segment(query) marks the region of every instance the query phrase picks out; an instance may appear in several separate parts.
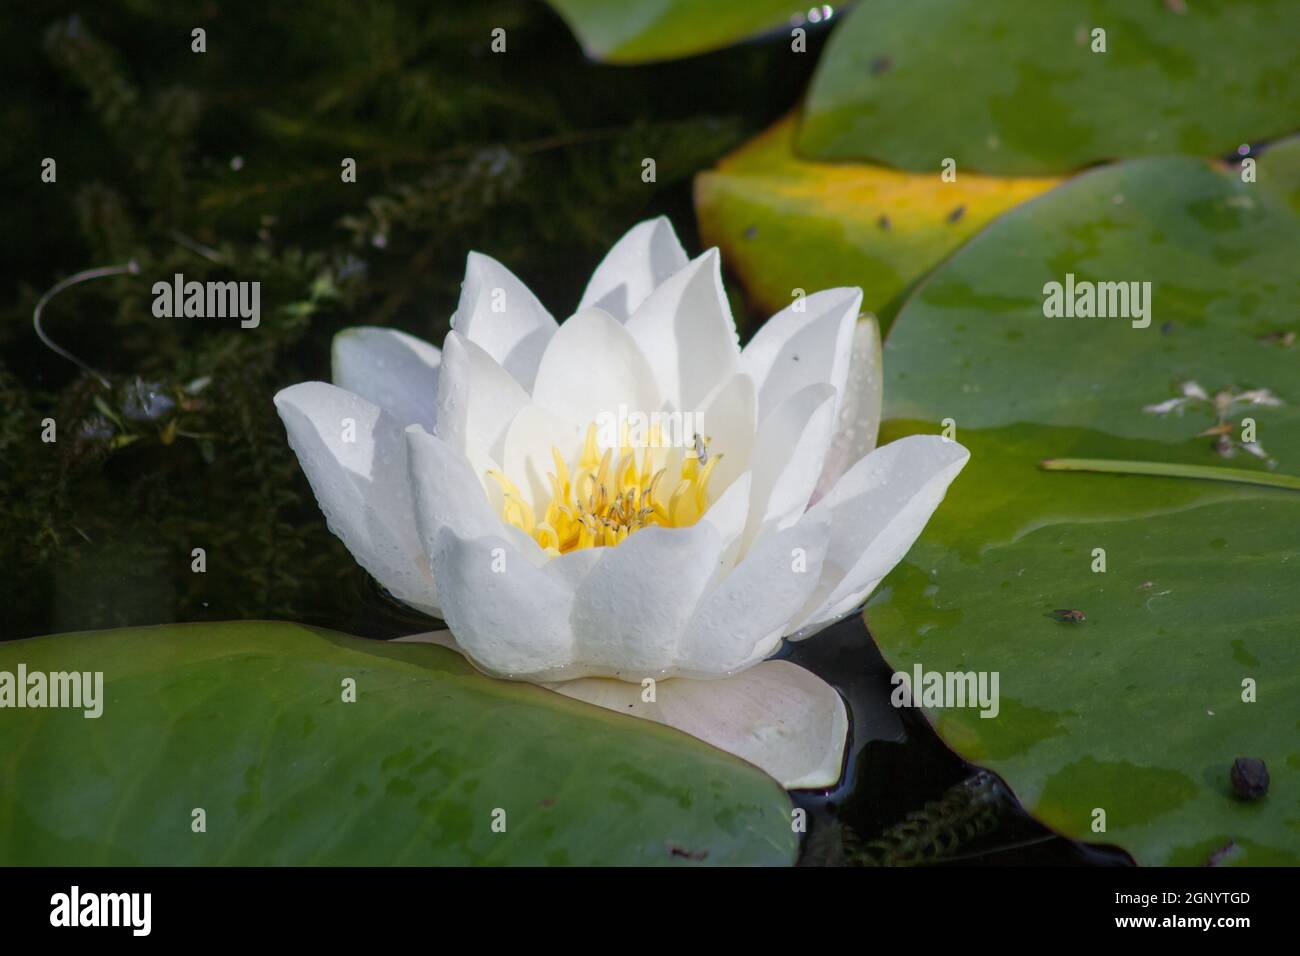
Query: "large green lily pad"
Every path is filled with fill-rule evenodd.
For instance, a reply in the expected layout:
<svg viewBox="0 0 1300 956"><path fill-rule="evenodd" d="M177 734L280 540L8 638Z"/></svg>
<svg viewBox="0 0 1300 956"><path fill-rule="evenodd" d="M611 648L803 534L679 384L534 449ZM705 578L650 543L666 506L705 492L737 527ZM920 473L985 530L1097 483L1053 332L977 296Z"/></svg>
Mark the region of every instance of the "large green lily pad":
<svg viewBox="0 0 1300 956"><path fill-rule="evenodd" d="M1102 160L1182 152L1222 156L1239 146L1287 134L1300 126L1300 43L1296 42L1300 16L1292 0L1093 0L1077 4L1030 0L863 0L834 34L818 66L798 144L801 151L820 159L869 159L914 170L937 170L943 157L954 157L962 169L1009 174L1060 173ZM1105 29L1106 53L1093 52L1093 29Z"/></svg>
<svg viewBox="0 0 1300 956"><path fill-rule="evenodd" d="M795 288L811 292L837 286L861 286L864 291L863 308L876 313L886 328L910 286L998 214L1058 184L1056 178L1019 178L960 175L955 182L944 182L939 175L906 173L866 163L818 163L796 158L792 148L797 117L791 114L695 179L695 199L702 241L722 248L724 263L739 276L756 307L767 316L789 305Z"/></svg>
<svg viewBox="0 0 1300 956"><path fill-rule="evenodd" d="M103 715L88 720L80 710L0 709L0 862L11 865L373 864L790 864L797 850L789 800L777 784L752 766L670 729L584 705L539 688L480 677L455 653L435 646L383 644L281 622L186 625L66 635L0 644L0 671L103 671ZM195 808L206 812L206 833L192 832ZM356 681L356 702L343 702L343 681ZM505 833L493 831L494 811L504 810Z"/></svg>
<svg viewBox="0 0 1300 956"><path fill-rule="evenodd" d="M1268 148L1266 154L1266 163L1268 175L1259 180L1259 184L1275 194L1300 216L1300 135L1277 143Z"/></svg>
<svg viewBox="0 0 1300 956"><path fill-rule="evenodd" d="M629 64L675 59L722 48L777 27L806 12L811 5L790 0L595 0L549 0L578 38L589 57L614 63Z"/></svg>
<svg viewBox="0 0 1300 956"><path fill-rule="evenodd" d="M1138 160L1092 172L1007 214L970 242L918 289L899 316L885 349L886 440L914 432L937 432L948 417L973 457L915 547L868 604L867 619L886 657L900 671L998 672L1002 706L992 719L971 708L926 709L942 737L961 754L1002 774L1034 815L1070 837L1122 845L1144 864L1300 863L1300 492L1180 478L1042 471L1039 460L1064 457L1151 461L1300 474L1300 351L1284 335L1300 328L1300 220L1284 199L1295 180L1295 150L1261 159L1258 183L1242 183L1239 172L1188 158ZM1070 273L1079 281L1144 280L1153 283L1151 325L1137 329L1129 318L1045 318L1043 287ZM1236 408L1228 416L1233 441L1249 416L1274 467L1240 449L1227 461L1203 433L1218 418L1203 401L1163 414L1143 410L1179 395L1188 381L1215 393L1269 388L1285 405ZM1268 795L1255 803L1234 798L1229 770L1237 757L1262 758L1272 777ZM1243 681L1257 684L1257 702L1243 702ZM1085 621L1057 620L1056 610L1081 611ZM1096 549L1105 549L1105 571L1095 573ZM1097 809L1105 811L1105 832L1094 830Z"/></svg>

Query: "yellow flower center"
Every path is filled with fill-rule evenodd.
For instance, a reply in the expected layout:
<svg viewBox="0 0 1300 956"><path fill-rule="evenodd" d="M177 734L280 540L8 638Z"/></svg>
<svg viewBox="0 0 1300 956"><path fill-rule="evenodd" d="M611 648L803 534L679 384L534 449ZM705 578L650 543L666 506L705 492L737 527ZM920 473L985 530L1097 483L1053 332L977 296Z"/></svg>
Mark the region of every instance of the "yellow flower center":
<svg viewBox="0 0 1300 956"><path fill-rule="evenodd" d="M708 457L705 440L697 438L696 449L685 451L676 480L666 477L672 450L660 446L661 432L651 428L645 447L638 450L627 444L626 428L617 459L612 448L601 453L597 444L597 426L593 423L587 429L584 445L572 473L557 447L551 448L555 471L547 474L552 490L539 521L535 510L511 480L495 469L486 472L502 489L501 518L531 536L551 557L588 547L615 546L632 533L647 526L682 527L693 525L709 506L708 480L721 456Z"/></svg>

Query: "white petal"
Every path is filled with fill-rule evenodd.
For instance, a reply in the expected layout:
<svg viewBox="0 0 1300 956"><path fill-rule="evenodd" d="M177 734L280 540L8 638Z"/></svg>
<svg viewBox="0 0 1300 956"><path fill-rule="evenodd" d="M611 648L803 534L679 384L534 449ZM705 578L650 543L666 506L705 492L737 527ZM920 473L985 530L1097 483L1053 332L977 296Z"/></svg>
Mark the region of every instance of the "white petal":
<svg viewBox="0 0 1300 956"><path fill-rule="evenodd" d="M702 402L716 386L739 370L739 349L734 322L721 280L719 255L716 249L711 249L684 267L660 285L637 309L626 325L653 368L663 397L681 411L699 411Z"/></svg>
<svg viewBox="0 0 1300 956"><path fill-rule="evenodd" d="M459 303L452 320L455 330L483 348L526 389L531 388L540 358L557 327L555 320L525 285L507 269L490 257L472 251L468 257Z"/></svg>
<svg viewBox="0 0 1300 956"><path fill-rule="evenodd" d="M820 578L831 529L825 521L805 520L765 538L704 598L686 630L679 648L680 669L685 673L722 675L737 672L771 655L813 593Z"/></svg>
<svg viewBox="0 0 1300 956"><path fill-rule="evenodd" d="M849 372L854 324L860 310L863 292L858 288L837 288L818 292L798 301L775 315L760 327L742 353L741 367L755 379L759 394L759 421L763 420L792 395L810 384L829 383L842 397Z"/></svg>
<svg viewBox="0 0 1300 956"><path fill-rule="evenodd" d="M642 685L592 677L548 686L559 693L622 713L669 725L758 766L788 789L830 788L841 776L848 727L847 712L839 693L815 675L791 662L766 661L727 679L701 681L679 678L657 682L654 703L642 702Z"/></svg>
<svg viewBox="0 0 1300 956"><path fill-rule="evenodd" d="M471 538L503 534L503 523L494 510L468 460L439 438L428 434L419 425L411 425L405 432L409 462L409 483L414 492L415 513L420 538L426 551L431 554L433 544L438 532L445 527L451 527L460 537Z"/></svg>
<svg viewBox="0 0 1300 956"><path fill-rule="evenodd" d="M557 449L566 463L573 463L580 445L580 430L566 420L531 403L521 409L511 423L505 437L501 461L505 474L529 499L528 503L537 509L551 497L551 483L546 475L555 471L552 449Z"/></svg>
<svg viewBox="0 0 1300 956"><path fill-rule="evenodd" d="M855 324L847 381L839 405L835 430L826 458L825 466L812 500L814 503L830 490L845 472L875 448L881 416L883 379L881 345L878 321L873 315L866 315Z"/></svg>
<svg viewBox="0 0 1300 956"><path fill-rule="evenodd" d="M459 537L451 527L443 527L431 543L430 560L443 597L443 616L460 647L477 666L491 674L514 679L547 680L562 679L572 673L573 640L569 624L574 594L568 586L529 561L505 537L489 536L471 540Z"/></svg>
<svg viewBox="0 0 1300 956"><path fill-rule="evenodd" d="M786 527L804 513L822 470L825 453L832 435L835 392L829 384L809 385L789 398L761 423L756 440L752 466L754 477L751 495L751 508L746 535L747 547L772 530Z"/></svg>
<svg viewBox="0 0 1300 956"><path fill-rule="evenodd" d="M722 551L719 568L715 575L726 572L734 563L738 553L750 508L750 492L752 481L752 473L747 471L739 476L710 504L699 520L710 523L718 533Z"/></svg>
<svg viewBox="0 0 1300 956"><path fill-rule="evenodd" d="M750 470L757 423L757 401L754 383L751 377L742 373L725 380L706 401L697 423L699 432L710 439L708 453L710 457L721 456L710 479L710 490L725 490L740 474Z"/></svg>
<svg viewBox="0 0 1300 956"><path fill-rule="evenodd" d="M398 599L433 616L440 614L434 584L415 526L415 512L407 477L406 445L399 422L377 406L352 393L325 383L307 382L284 389L275 396L275 404L286 428L288 439L310 483L331 531L338 536L361 566Z"/></svg>
<svg viewBox="0 0 1300 956"><path fill-rule="evenodd" d="M584 430L589 423L602 421L609 415L611 423L617 422L620 405L625 406L627 413L637 412L646 415L659 410L662 403L651 367L626 328L601 309L587 309L566 320L548 346L539 366L533 393L535 403Z"/></svg>
<svg viewBox="0 0 1300 956"><path fill-rule="evenodd" d="M720 545L716 530L706 522L683 528L648 527L630 535L606 554L577 588L572 620L580 659L591 668L591 673L637 680L674 674L679 638L692 615L717 563Z"/></svg>
<svg viewBox="0 0 1300 956"><path fill-rule="evenodd" d="M688 264L688 258L669 221L665 216L636 224L613 246L595 271L585 291L578 311L593 307L601 308L621 322L626 320L655 288Z"/></svg>
<svg viewBox="0 0 1300 956"><path fill-rule="evenodd" d="M574 550L549 559L544 566L546 572L564 583L572 590L576 591L579 586L590 574L595 567L605 556L612 553L612 549L605 547L593 547Z"/></svg>
<svg viewBox="0 0 1300 956"><path fill-rule="evenodd" d="M507 429L520 410L531 402L527 393L484 349L453 331L445 339L437 408L438 434L453 449L480 463L486 458L500 461Z"/></svg>
<svg viewBox="0 0 1300 956"><path fill-rule="evenodd" d="M420 339L393 329L377 327L356 327L342 330L334 337L332 347L332 377L335 385L360 396L391 414L403 426L416 422L430 429L434 427L441 355L436 347Z"/></svg>
<svg viewBox="0 0 1300 956"><path fill-rule="evenodd" d="M876 449L849 470L831 492L809 511L807 518L829 520L833 532L823 571L824 579L843 575L819 606L806 616L795 639L802 639L853 611L908 552L946 493L947 488L969 459L969 452L959 444L934 435L912 435Z"/></svg>

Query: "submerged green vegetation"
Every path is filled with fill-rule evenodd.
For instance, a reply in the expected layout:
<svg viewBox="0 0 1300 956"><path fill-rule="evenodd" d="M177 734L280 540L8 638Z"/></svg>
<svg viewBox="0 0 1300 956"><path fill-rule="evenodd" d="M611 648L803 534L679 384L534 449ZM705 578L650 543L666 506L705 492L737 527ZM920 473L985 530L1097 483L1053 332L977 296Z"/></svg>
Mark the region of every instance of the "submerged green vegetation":
<svg viewBox="0 0 1300 956"><path fill-rule="evenodd" d="M279 5L236 2L188 14L161 0L7 8L0 41L10 77L0 155L7 201L0 256L8 275L0 305L0 561L6 637L181 620L283 617L366 632L393 615L322 521L271 403L275 390L295 381L329 378L329 339L347 325L393 325L440 343L454 308L467 251L478 249L504 261L560 314L575 306L586 278L609 244L639 218L664 212L689 231L691 177L791 105L808 77L771 65L781 48L748 47L686 65L625 69L589 63L557 14L541 3L495 2L435 11L418 2L320 3L310 17ZM150 287L179 273L189 281L260 281L262 320L255 330L230 320L155 318ZM41 321L50 339L104 376L90 375L41 344L32 327L32 308L50 286L83 270L135 262L139 269L71 286L49 301ZM507 53L490 51L496 28L506 30ZM356 183L343 183L341 163L356 160ZM192 50L194 27L204 26L206 52ZM46 157L55 159L55 182L41 182ZM195 548L204 548L206 572L193 573ZM655 159L655 182L641 177L645 157Z"/></svg>

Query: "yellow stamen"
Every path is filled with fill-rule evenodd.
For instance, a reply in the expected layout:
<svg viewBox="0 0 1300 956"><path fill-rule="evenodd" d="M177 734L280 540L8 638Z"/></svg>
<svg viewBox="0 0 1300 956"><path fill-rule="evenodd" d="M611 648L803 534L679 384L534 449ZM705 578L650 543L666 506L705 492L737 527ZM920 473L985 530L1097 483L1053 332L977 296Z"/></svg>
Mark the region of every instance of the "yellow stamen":
<svg viewBox="0 0 1300 956"><path fill-rule="evenodd" d="M487 473L502 490L501 515L504 521L532 536L551 557L587 547L614 547L633 533L647 526L682 527L694 525L709 506L708 482L721 456L710 456L703 467L693 453L683 456L676 482L668 477L657 429L648 436L647 447L634 449L623 434L619 450L598 448L596 424L589 425L579 456L571 469L557 448L552 448L553 472L549 474L550 498L534 507L511 480L494 469Z"/></svg>

